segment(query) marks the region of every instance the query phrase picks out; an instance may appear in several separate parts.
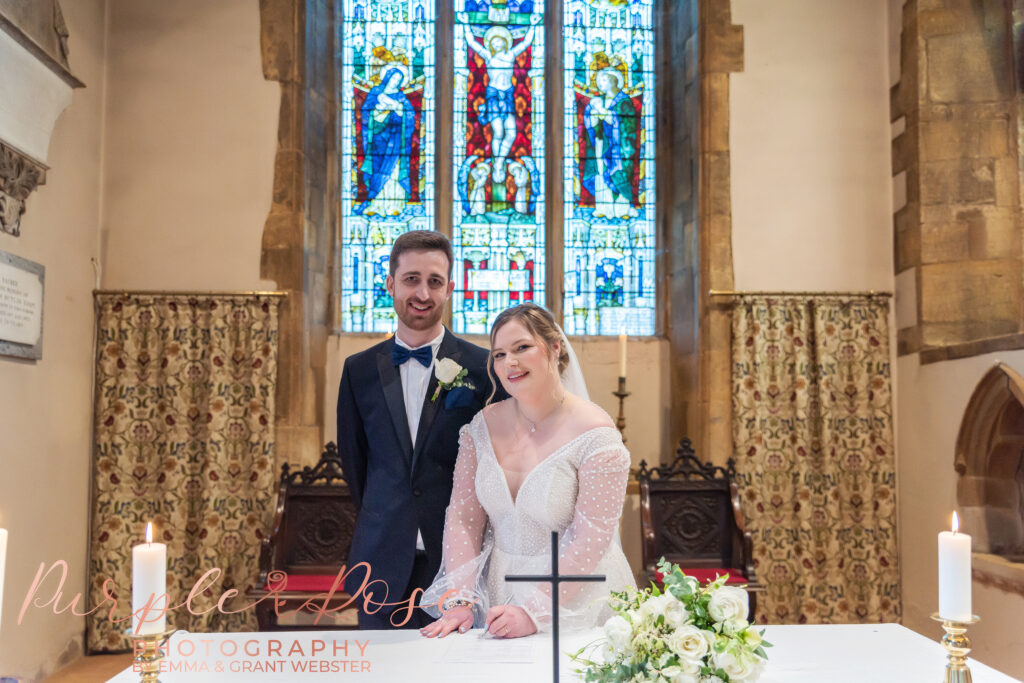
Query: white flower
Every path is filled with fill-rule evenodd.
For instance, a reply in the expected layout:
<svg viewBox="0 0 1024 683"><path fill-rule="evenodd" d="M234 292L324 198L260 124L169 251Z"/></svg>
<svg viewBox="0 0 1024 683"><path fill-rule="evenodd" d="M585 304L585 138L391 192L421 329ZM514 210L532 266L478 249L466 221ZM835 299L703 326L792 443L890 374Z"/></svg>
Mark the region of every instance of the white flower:
<svg viewBox="0 0 1024 683"><path fill-rule="evenodd" d="M617 653L624 651L631 641L633 633L632 627L628 621L620 616L616 615L607 620L604 625L604 633Z"/></svg>
<svg viewBox="0 0 1024 683"><path fill-rule="evenodd" d="M712 659L716 668L721 668L728 675L730 683L751 683L759 678L764 660L754 654L741 650L734 650L730 648L722 652L713 654Z"/></svg>
<svg viewBox="0 0 1024 683"><path fill-rule="evenodd" d="M684 604L673 596L669 595L670 601L665 605L664 614L666 623L673 628L679 628L689 621L690 615Z"/></svg>
<svg viewBox="0 0 1024 683"><path fill-rule="evenodd" d="M709 651L709 645L701 630L691 625L684 625L677 628L666 637L666 643L671 650L680 657L697 661L701 660Z"/></svg>
<svg viewBox="0 0 1024 683"><path fill-rule="evenodd" d="M639 610L641 618L649 618L653 620L660 616L664 616L667 624L674 627L684 624L687 620L689 615L684 605L668 592L659 596L651 597L640 605Z"/></svg>
<svg viewBox="0 0 1024 683"><path fill-rule="evenodd" d="M618 657L618 653L610 641L606 639L600 646L598 652L601 661L605 663L613 663Z"/></svg>
<svg viewBox="0 0 1024 683"><path fill-rule="evenodd" d="M696 671L687 670L691 667L671 666L661 670L661 675L671 683L699 683L698 666Z"/></svg>
<svg viewBox="0 0 1024 683"><path fill-rule="evenodd" d="M663 613L662 603L665 596L651 597L641 603L638 609L641 620L652 619Z"/></svg>
<svg viewBox="0 0 1024 683"><path fill-rule="evenodd" d="M744 589L730 586L722 586L712 593L708 607L708 614L716 622L725 624L738 625L739 622L745 622L748 612L748 595Z"/></svg>
<svg viewBox="0 0 1024 683"><path fill-rule="evenodd" d="M443 358L438 360L435 366L435 375L440 383L451 384L462 370L462 366L450 358Z"/></svg>
<svg viewBox="0 0 1024 683"><path fill-rule="evenodd" d="M711 676L700 679L700 683L724 683L723 679L713 675Z"/></svg>

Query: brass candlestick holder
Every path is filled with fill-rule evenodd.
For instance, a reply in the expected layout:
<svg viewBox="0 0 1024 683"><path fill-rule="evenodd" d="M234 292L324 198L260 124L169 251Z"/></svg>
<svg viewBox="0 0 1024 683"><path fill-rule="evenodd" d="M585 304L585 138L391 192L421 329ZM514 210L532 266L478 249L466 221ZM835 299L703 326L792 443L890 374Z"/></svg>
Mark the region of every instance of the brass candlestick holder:
<svg viewBox="0 0 1024 683"><path fill-rule="evenodd" d="M136 634L133 629L129 629L128 636L132 639L134 659L133 670L140 673L140 680L144 683L159 683L160 664L166 654L166 644L171 635L176 632L176 629L166 630L160 633Z"/></svg>
<svg viewBox="0 0 1024 683"><path fill-rule="evenodd" d="M618 390L612 393L619 398L619 413L616 421L616 425L622 436L623 443L626 443L626 438L624 434L626 423L624 413L624 402L625 398L632 394L626 390L626 378L621 375L618 379Z"/></svg>
<svg viewBox="0 0 1024 683"><path fill-rule="evenodd" d="M946 633L941 642L947 652L947 662L945 673L944 683L972 683L972 677L967 664L967 655L971 649L971 644L966 632L969 626L980 621L979 616L973 615L969 621L964 622L945 619L936 613L930 616L934 620L940 622Z"/></svg>

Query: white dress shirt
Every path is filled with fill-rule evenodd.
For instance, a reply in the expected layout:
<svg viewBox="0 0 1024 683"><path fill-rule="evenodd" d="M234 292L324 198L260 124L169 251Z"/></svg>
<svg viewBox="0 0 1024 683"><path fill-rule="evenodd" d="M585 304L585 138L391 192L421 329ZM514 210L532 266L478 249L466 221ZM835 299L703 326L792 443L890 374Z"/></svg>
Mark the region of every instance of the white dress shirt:
<svg viewBox="0 0 1024 683"><path fill-rule="evenodd" d="M444 330L426 345L430 347L432 352L432 359L430 365L425 368L417 359L411 358L399 367L405 407L411 442L415 446L423 406L437 357L438 350L445 334ZM410 350L415 350L401 339L396 332L395 343ZM416 546L420 551L425 549L421 534L418 529Z"/></svg>

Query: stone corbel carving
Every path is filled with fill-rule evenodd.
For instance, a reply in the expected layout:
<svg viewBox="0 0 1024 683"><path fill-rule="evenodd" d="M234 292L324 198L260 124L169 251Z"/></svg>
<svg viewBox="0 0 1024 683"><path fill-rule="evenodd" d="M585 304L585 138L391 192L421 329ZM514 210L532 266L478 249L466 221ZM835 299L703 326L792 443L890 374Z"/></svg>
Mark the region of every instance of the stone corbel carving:
<svg viewBox="0 0 1024 683"><path fill-rule="evenodd" d="M16 236L20 235L20 219L25 210L25 201L36 187L45 183L46 167L23 155L0 141L0 231Z"/></svg>
<svg viewBox="0 0 1024 683"><path fill-rule="evenodd" d="M68 70L68 31L58 0L0 0L0 129L0 232L16 236L20 234L20 223L28 196L45 181L50 137L58 117L71 100L72 89L85 86Z"/></svg>

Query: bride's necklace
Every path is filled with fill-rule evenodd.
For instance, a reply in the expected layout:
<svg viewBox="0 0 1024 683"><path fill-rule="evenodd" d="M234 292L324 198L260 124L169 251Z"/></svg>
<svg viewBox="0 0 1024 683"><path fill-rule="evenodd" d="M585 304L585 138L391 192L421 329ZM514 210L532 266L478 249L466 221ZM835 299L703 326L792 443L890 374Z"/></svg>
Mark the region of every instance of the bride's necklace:
<svg viewBox="0 0 1024 683"><path fill-rule="evenodd" d="M540 420L542 422L550 418L560 411L565 402L567 392L563 390L560 401L550 413ZM530 433L536 433L536 422L530 420L521 409L517 400L516 405L516 409L526 422L530 425Z"/></svg>

